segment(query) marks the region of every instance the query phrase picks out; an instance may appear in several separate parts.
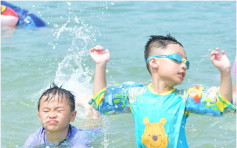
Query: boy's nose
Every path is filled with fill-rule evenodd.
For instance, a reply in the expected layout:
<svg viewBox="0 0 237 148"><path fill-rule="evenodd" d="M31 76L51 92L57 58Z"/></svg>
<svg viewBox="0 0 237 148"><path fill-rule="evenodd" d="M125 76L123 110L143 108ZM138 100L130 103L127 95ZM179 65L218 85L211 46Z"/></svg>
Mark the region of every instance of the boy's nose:
<svg viewBox="0 0 237 148"><path fill-rule="evenodd" d="M56 113L54 112L50 112L49 115L50 118L56 117Z"/></svg>
<svg viewBox="0 0 237 148"><path fill-rule="evenodd" d="M186 64L182 62L181 64L182 68L182 69L186 70L187 69L187 65Z"/></svg>

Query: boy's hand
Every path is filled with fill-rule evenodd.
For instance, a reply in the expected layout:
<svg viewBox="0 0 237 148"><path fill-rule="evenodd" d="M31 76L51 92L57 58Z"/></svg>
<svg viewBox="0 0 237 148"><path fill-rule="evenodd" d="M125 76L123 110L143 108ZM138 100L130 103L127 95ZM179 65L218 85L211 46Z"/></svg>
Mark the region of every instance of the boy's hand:
<svg viewBox="0 0 237 148"><path fill-rule="evenodd" d="M222 56L220 53L218 47L216 50L211 52L210 57L211 60L214 66L221 72L230 72L231 67L230 62L224 50L222 50Z"/></svg>
<svg viewBox="0 0 237 148"><path fill-rule="evenodd" d="M94 95L101 90L106 87L106 65L110 58L110 54L108 50L108 49L104 51L104 48L102 46L98 46L97 44L97 46L90 49L89 52L91 57L95 63L95 75L94 80L93 95Z"/></svg>
<svg viewBox="0 0 237 148"><path fill-rule="evenodd" d="M90 55L93 60L96 64L105 64L109 61L110 57L110 54L108 49L107 48L104 52L104 48L102 46L98 46L98 45L94 47L89 50Z"/></svg>

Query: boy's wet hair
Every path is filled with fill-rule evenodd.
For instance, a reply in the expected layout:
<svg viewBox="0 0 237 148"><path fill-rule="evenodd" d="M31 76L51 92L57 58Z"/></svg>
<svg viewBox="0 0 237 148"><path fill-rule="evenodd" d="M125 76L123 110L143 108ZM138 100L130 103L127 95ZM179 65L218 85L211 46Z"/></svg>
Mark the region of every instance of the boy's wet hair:
<svg viewBox="0 0 237 148"><path fill-rule="evenodd" d="M55 98L56 95L58 98L58 102L61 98L61 100L66 99L69 105L70 105L71 111L74 111L75 109L75 96L69 91L65 89L61 88L63 86L58 87L55 83L53 83L51 84L49 89L45 90L38 101L38 112L40 108L40 103L43 96L46 96L46 99L43 101L50 101L50 100Z"/></svg>
<svg viewBox="0 0 237 148"><path fill-rule="evenodd" d="M148 57L149 57L152 50L155 49L159 48L163 49L167 47L170 44L178 44L182 47L184 46L173 37L169 34L167 36L157 35L151 35L149 40L148 41L145 46L144 56L145 60L146 61ZM146 66L150 74L151 74L149 67L149 63L147 63Z"/></svg>

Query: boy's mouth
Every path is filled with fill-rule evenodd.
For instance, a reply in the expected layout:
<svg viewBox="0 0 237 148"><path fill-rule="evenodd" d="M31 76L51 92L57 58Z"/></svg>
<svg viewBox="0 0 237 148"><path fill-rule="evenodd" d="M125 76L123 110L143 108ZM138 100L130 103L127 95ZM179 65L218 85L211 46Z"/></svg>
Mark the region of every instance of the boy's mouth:
<svg viewBox="0 0 237 148"><path fill-rule="evenodd" d="M185 75L185 72L180 72L178 73L181 78L184 79Z"/></svg>
<svg viewBox="0 0 237 148"><path fill-rule="evenodd" d="M50 124L55 124L59 121L53 120L48 120L47 123Z"/></svg>

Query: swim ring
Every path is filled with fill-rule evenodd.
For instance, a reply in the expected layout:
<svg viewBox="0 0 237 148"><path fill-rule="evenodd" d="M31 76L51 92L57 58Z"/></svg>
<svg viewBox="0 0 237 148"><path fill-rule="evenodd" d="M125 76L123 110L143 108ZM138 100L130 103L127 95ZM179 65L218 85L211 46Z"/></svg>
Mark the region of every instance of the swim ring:
<svg viewBox="0 0 237 148"><path fill-rule="evenodd" d="M40 18L34 14L29 12L29 11L13 5L7 2L3 1L1 1L1 23L2 25L15 26L19 26L29 28L44 27L48 25Z"/></svg>
<svg viewBox="0 0 237 148"><path fill-rule="evenodd" d="M19 18L16 12L10 8L5 6L6 5L1 5L1 24L4 25L10 26L12 27L16 25L19 19Z"/></svg>

